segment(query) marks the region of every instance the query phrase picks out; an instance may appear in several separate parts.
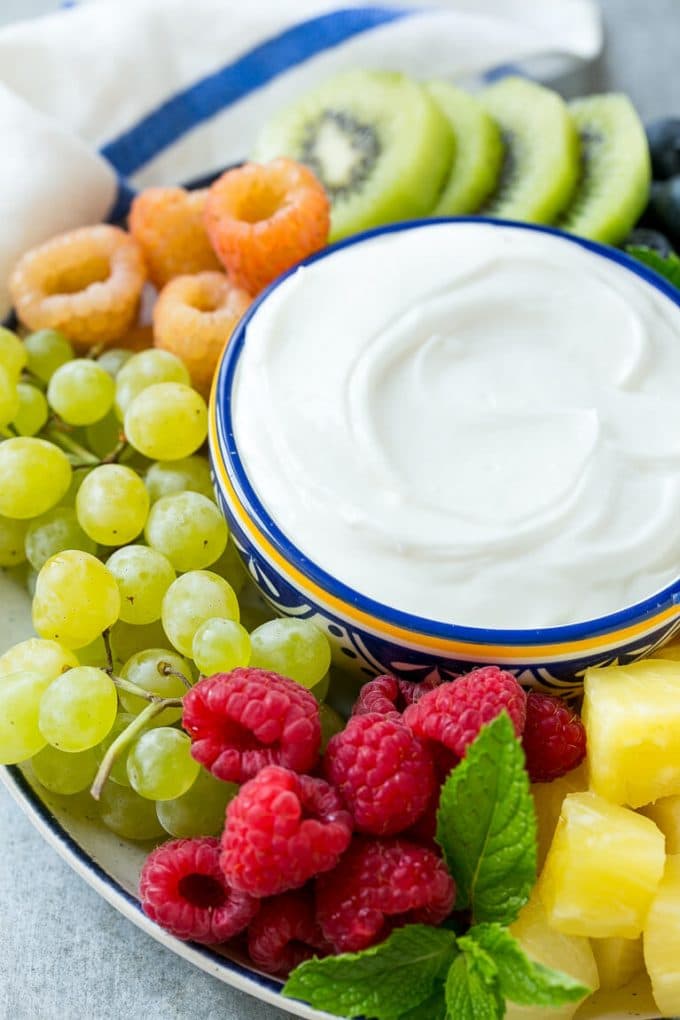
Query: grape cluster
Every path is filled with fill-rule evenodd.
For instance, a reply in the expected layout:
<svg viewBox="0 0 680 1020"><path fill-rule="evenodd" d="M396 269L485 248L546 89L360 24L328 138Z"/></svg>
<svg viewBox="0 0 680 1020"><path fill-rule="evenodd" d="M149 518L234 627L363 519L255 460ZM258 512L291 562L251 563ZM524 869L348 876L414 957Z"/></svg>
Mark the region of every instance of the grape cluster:
<svg viewBox="0 0 680 1020"><path fill-rule="evenodd" d="M10 330L0 329L0 566L22 575L32 596L35 636L0 655L0 764L30 760L35 779L52 794L70 796L92 789L102 822L123 838L142 840L217 834L223 826L225 808L238 789L213 777L192 758L190 737L181 729L182 697L200 676L251 665L279 672L302 684L322 700L327 691L330 650L326 636L307 620L273 620L242 566L214 496L204 447L208 413L202 396L192 388L184 362L167 351L112 349L77 359L66 335L46 329L21 339ZM343 725L339 717L324 705L324 740Z"/></svg>

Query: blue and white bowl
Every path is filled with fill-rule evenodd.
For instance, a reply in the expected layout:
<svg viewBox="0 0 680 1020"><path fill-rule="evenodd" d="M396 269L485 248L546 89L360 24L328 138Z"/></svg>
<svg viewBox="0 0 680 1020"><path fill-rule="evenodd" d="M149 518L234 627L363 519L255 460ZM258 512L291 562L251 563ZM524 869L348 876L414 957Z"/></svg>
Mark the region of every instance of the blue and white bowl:
<svg viewBox="0 0 680 1020"><path fill-rule="evenodd" d="M579 689L586 667L629 662L649 655L680 631L680 578L653 596L615 613L575 624L532 630L507 630L471 627L433 621L384 605L344 585L303 554L284 533L256 495L240 457L232 423L232 394L239 358L247 341L250 324L284 275L257 299L237 328L221 359L212 395L210 417L210 450L217 494L249 572L265 599L280 614L310 619L327 633L336 653L336 660L360 677L369 678L385 671L420 681L434 672L446 677L483 663L501 664L516 673L524 685L561 692ZM544 228L492 220L482 221L493 225L554 234L600 257L617 263L680 306L680 293L645 266L617 250ZM423 229L439 221L421 220L390 226L362 234L323 250L307 262L334 257L334 252L386 232Z"/></svg>

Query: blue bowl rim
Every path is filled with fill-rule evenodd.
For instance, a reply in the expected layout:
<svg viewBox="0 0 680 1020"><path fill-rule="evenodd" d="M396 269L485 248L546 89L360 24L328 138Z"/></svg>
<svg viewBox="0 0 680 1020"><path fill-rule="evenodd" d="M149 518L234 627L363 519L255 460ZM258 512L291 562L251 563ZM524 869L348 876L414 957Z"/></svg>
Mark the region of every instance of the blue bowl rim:
<svg viewBox="0 0 680 1020"><path fill-rule="evenodd" d="M249 324L267 298L302 266L308 266L339 251L378 236L442 224L472 223L523 230L555 236L615 263L642 279L680 308L680 292L657 273L621 250L573 235L552 227L482 216L424 218L402 221L364 231L328 246L281 275L257 297L237 326L220 363L214 394L218 444L239 497L250 518L283 557L319 587L333 596L392 626L451 642L512 645L535 644L558 644L588 639L641 621L662 609L680 602L680 575L674 582L648 598L610 614L572 624L534 629L510 629L480 628L433 620L400 610L375 600L351 588L314 563L286 536L270 515L254 491L238 453L231 412L231 398L239 357L243 349Z"/></svg>

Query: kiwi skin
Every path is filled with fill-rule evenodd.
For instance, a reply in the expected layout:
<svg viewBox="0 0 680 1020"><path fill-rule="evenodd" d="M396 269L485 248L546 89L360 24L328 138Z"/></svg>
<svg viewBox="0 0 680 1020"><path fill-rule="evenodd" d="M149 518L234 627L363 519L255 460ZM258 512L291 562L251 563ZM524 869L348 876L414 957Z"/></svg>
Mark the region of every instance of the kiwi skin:
<svg viewBox="0 0 680 1020"><path fill-rule="evenodd" d="M515 220L550 224L569 202L578 180L580 165L580 149L578 135L565 103L557 93L525 78L509 76L480 92L479 98L487 110L497 121L501 130L506 149L499 187L482 211L486 215Z"/></svg>
<svg viewBox="0 0 680 1020"><path fill-rule="evenodd" d="M626 95L614 93L590 96L570 103L569 110L580 136L582 155L581 178L569 206L556 222L560 228L586 238L615 245L624 240L643 212L648 203L651 178L651 162L646 134L636 111Z"/></svg>
<svg viewBox="0 0 680 1020"><path fill-rule="evenodd" d="M331 201L331 241L387 223L428 215L437 201L452 162L454 147L453 133L447 119L422 85L397 72L355 70L340 73L306 94L272 119L263 129L251 157L262 162L284 155L310 165L327 188ZM325 178L322 165L329 157L330 146L316 159L310 159L314 141L313 133L318 126L335 133L333 144L339 143L345 154L349 151L343 135L343 125L354 125L357 141L372 134L377 144L364 146L350 162L355 166L369 156L363 177L343 185L336 175L337 164L330 166Z"/></svg>
<svg viewBox="0 0 680 1020"><path fill-rule="evenodd" d="M455 138L455 152L449 173L438 201L430 215L436 216L454 216L475 213L496 187L503 159L503 145L499 128L480 103L471 95L445 81L435 80L427 84L428 91L449 121Z"/></svg>

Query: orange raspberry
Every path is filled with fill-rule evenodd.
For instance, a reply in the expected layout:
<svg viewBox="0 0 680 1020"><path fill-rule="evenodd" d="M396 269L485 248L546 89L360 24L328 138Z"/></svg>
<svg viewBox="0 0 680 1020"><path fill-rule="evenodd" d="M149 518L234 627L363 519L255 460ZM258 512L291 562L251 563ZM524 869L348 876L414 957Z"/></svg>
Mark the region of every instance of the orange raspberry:
<svg viewBox="0 0 680 1020"><path fill-rule="evenodd" d="M63 233L26 253L19 261L10 279L10 291L18 317L30 330L55 329L62 331L70 338L77 350L82 351L93 345L111 345L127 332L136 320L140 297L146 278L146 269L141 249L131 236L117 227L101 224Z"/></svg>
<svg viewBox="0 0 680 1020"><path fill-rule="evenodd" d="M193 386L203 394L208 396L219 357L237 322L252 301L251 296L245 291L234 286L223 273L204 272L192 275L178 276L164 287L155 306L153 315L155 346L170 351L182 359L189 371Z"/></svg>
<svg viewBox="0 0 680 1020"><path fill-rule="evenodd" d="M205 212L205 220L210 240L233 281L253 294L257 294L279 275L326 245L330 223L330 204L323 187L309 169L287 158L279 158L266 165L250 163L226 172L210 187Z"/></svg>
<svg viewBox="0 0 680 1020"><path fill-rule="evenodd" d="M151 280L159 289L176 276L210 270L221 270L221 265L210 244L203 219L208 190L204 189L191 192L179 187L158 187L144 190L133 201L129 218L129 229L142 248L148 267Z"/></svg>

